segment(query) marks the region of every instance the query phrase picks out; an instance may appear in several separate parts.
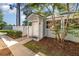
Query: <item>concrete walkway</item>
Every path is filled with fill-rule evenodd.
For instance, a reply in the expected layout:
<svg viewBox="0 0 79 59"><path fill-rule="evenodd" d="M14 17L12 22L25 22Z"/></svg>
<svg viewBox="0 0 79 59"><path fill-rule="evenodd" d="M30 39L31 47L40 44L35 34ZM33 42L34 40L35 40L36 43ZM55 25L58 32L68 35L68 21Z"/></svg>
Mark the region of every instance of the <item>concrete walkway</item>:
<svg viewBox="0 0 79 59"><path fill-rule="evenodd" d="M14 56L34 56L36 54L34 52L29 49L18 43L19 44L12 45L14 46L9 47L10 50Z"/></svg>
<svg viewBox="0 0 79 59"><path fill-rule="evenodd" d="M5 35L1 36L1 38L10 50L14 56L34 56L36 54L34 52L29 49L25 47L21 44L18 42L7 36L3 36Z"/></svg>
<svg viewBox="0 0 79 59"><path fill-rule="evenodd" d="M3 42L4 41L0 39L0 50L6 48L7 48L6 44Z"/></svg>
<svg viewBox="0 0 79 59"><path fill-rule="evenodd" d="M21 44L24 44L32 40L31 38L23 37L15 40L17 41Z"/></svg>

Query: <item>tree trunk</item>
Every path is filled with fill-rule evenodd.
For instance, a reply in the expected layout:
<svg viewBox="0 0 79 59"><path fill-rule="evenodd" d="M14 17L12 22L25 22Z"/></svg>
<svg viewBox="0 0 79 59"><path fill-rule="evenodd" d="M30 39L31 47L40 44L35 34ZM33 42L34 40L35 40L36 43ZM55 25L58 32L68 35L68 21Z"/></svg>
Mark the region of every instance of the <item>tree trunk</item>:
<svg viewBox="0 0 79 59"><path fill-rule="evenodd" d="M20 26L20 3L17 3L17 7L16 10L17 8L16 13L16 25L19 26Z"/></svg>

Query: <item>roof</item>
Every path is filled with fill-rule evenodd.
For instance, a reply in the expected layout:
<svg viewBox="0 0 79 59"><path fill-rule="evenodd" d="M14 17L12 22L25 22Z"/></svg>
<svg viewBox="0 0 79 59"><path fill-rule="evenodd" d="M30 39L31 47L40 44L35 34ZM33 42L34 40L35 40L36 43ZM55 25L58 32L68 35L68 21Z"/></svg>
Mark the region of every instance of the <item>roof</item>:
<svg viewBox="0 0 79 59"><path fill-rule="evenodd" d="M35 21L39 20L40 17L42 19L43 16L42 15L38 15L34 13L33 13L27 17L28 20L32 20Z"/></svg>
<svg viewBox="0 0 79 59"><path fill-rule="evenodd" d="M36 14L33 14L29 15L27 19L30 20L32 20L37 19L38 15Z"/></svg>
<svg viewBox="0 0 79 59"><path fill-rule="evenodd" d="M70 14L68 15L68 14L63 15L55 14L55 20L67 19L68 17L69 16L69 19L73 19L73 15L75 19L76 18L79 18L79 13L74 13ZM32 13L30 16L29 15L27 19L30 20L36 20L34 21L39 20L39 15ZM47 17L47 20L52 20L52 15L51 15Z"/></svg>
<svg viewBox="0 0 79 59"><path fill-rule="evenodd" d="M78 18L79 18L79 13L77 13L68 15L67 14L65 15L55 15L55 20L67 19L69 15L69 19ZM52 20L52 17L53 15L47 17L48 20Z"/></svg>

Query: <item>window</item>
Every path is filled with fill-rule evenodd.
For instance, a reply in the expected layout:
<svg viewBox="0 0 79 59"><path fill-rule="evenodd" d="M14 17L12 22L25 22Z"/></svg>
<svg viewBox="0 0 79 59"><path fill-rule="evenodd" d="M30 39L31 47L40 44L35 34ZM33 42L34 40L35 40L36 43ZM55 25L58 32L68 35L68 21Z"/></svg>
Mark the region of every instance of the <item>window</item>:
<svg viewBox="0 0 79 59"><path fill-rule="evenodd" d="M48 24L49 22L47 20L46 24L46 28L48 28Z"/></svg>
<svg viewBox="0 0 79 59"><path fill-rule="evenodd" d="M46 24L46 28L49 28L51 25L52 24L51 21L47 21Z"/></svg>

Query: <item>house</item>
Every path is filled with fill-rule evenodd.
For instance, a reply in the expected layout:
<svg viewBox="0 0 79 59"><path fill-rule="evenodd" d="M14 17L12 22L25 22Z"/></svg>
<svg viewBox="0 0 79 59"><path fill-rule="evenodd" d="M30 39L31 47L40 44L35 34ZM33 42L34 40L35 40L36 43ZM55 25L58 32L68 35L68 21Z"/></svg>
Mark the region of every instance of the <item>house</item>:
<svg viewBox="0 0 79 59"><path fill-rule="evenodd" d="M52 30L48 27L48 23L49 25L52 20L52 15L47 17L47 18L44 19L43 16L40 16L36 14L32 14L27 18L29 22L31 21L32 22L32 26L28 28L32 28L28 31L30 33L26 34L34 40L38 41L44 37L50 37L54 38L55 36L55 32L54 31L50 31ZM66 20L68 17L68 15L64 15L60 16L61 15L55 15L55 21L56 19L58 23L59 22L61 25L61 29L63 30ZM78 38L77 37L75 38L74 36L75 39L72 38L73 36L69 34L68 33L68 37L67 35L65 39L73 41L75 41L79 42ZM71 14L69 18L69 19L73 19L73 15L75 14ZM79 16L74 16L74 19L79 19Z"/></svg>
<svg viewBox="0 0 79 59"><path fill-rule="evenodd" d="M53 32L50 30L50 28L48 28L48 23L52 21L52 18L51 18L52 16L48 16L46 19L43 18L43 16L40 16L36 14L32 14L27 18L29 22L31 21L32 22L32 26L28 28L31 28L31 30L27 31L31 33L26 34L28 35L37 41L38 41L44 37L53 37L54 38L55 37L55 32ZM60 20L61 20L61 17L56 16L56 19L57 21L59 20L60 21L60 23L63 23L63 22L61 22ZM62 18L64 18L64 16ZM63 27L62 25L61 27ZM32 28L31 27L32 27ZM35 38L36 38L36 39Z"/></svg>

